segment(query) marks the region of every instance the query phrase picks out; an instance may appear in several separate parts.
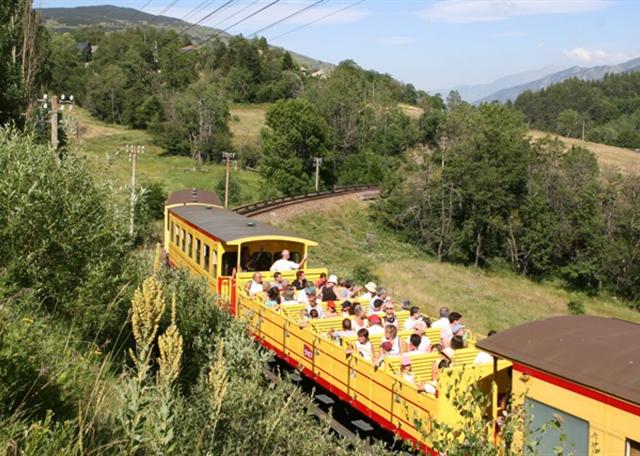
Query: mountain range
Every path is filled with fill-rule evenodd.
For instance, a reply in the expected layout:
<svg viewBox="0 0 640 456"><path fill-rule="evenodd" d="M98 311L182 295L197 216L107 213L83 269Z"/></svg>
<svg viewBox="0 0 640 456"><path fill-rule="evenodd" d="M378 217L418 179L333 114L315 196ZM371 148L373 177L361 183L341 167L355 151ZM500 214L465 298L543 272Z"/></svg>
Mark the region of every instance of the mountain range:
<svg viewBox="0 0 640 456"><path fill-rule="evenodd" d="M188 22L172 17L149 14L135 9L110 5L95 6L43 8L37 9L45 22L45 26L49 29L58 32L67 32L79 27L94 26L100 26L106 31L115 31L124 29L128 27L147 26L170 29L180 31L192 25ZM300 64L310 69L331 69L335 65L293 52L289 51L293 58ZM195 25L185 33L196 42L221 31L211 27ZM223 32L219 36L221 40L226 41L233 35Z"/></svg>

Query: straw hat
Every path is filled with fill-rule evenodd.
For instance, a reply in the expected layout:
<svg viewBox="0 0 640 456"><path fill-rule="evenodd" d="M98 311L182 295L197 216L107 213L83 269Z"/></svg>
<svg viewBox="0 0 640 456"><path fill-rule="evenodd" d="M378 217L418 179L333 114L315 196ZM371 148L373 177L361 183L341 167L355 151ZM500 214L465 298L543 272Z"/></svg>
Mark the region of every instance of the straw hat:
<svg viewBox="0 0 640 456"><path fill-rule="evenodd" d="M377 285L373 282L369 282L364 286L366 290L372 293L376 293L377 289Z"/></svg>

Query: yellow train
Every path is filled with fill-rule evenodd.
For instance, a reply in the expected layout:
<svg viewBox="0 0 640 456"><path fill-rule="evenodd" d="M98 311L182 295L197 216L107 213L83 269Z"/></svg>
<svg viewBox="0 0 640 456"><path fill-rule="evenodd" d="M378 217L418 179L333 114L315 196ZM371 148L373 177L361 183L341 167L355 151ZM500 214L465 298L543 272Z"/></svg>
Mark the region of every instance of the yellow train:
<svg viewBox="0 0 640 456"><path fill-rule="evenodd" d="M253 272L244 272L249 264L266 278L274 276L268 269L283 249L289 250L296 263L308 255L315 242L224 209L215 193L194 189L173 193L165 204L164 247L171 265L187 268L206 279L236 317L246 319L256 340L307 377L385 428L427 452L435 454L429 438L430 423L434 420L456 426L462 418L445 393L455 379L462 378L464 384L476 383L483 392L491 397L491 414L497 419L499 395L515 392L535 411L533 424L544 418L562 416L565 436L577 455L588 454L640 456L640 326L614 320L591 317L560 317L520 326L483 340L472 341L467 348L456 350L454 364L439 375L430 392L421 391L400 375L400 357L391 357L380 367L361 357L347 355L350 340L336 341L327 333L341 328L342 317L317 319L305 325L299 322L302 304L284 303L276 309L264 306L264 299L249 296L244 285L251 280ZM441 356L437 353L411 355L413 374L419 382L432 380L432 366ZM493 355L493 363L475 365L474 360L480 349ZM304 267L307 279L316 280L326 269ZM634 337L620 353L615 333ZM549 438L542 437L542 455L555 444ZM291 283L295 278L295 271L285 271L282 275ZM594 353L610 361L592 365ZM397 314L401 325L408 313L400 310ZM615 357L601 351L604 345L615 353ZM439 332L426 333L432 339L439 339ZM623 381L627 385L617 389L610 386Z"/></svg>

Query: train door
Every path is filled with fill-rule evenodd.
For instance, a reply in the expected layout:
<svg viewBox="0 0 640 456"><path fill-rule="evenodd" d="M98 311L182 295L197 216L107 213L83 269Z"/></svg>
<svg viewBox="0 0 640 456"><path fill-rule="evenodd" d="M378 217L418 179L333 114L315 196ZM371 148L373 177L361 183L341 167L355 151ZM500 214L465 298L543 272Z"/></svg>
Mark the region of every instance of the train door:
<svg viewBox="0 0 640 456"><path fill-rule="evenodd" d="M238 253L236 249L235 251L224 251L221 257L220 266L220 273L218 277L218 295L221 300L229 305L231 313L235 315L236 313L236 290L235 275L238 259Z"/></svg>

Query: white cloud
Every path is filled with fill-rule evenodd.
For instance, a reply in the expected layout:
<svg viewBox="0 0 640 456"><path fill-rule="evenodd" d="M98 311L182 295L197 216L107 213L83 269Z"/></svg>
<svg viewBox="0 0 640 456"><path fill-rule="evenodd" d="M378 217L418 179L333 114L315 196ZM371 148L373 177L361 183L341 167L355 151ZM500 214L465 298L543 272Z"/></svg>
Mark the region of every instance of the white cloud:
<svg viewBox="0 0 640 456"><path fill-rule="evenodd" d="M569 59L585 63L619 63L630 59L630 56L622 52L612 52L601 49L590 49L578 47L564 52L565 56Z"/></svg>
<svg viewBox="0 0 640 456"><path fill-rule="evenodd" d="M411 44L415 41L413 37L407 36L388 36L384 37L381 37L376 40L377 44L388 46L402 46Z"/></svg>
<svg viewBox="0 0 640 456"><path fill-rule="evenodd" d="M461 23L499 21L517 17L556 14L568 14L585 12L603 9L612 3L605 0L440 0L418 14L431 21L440 22Z"/></svg>

